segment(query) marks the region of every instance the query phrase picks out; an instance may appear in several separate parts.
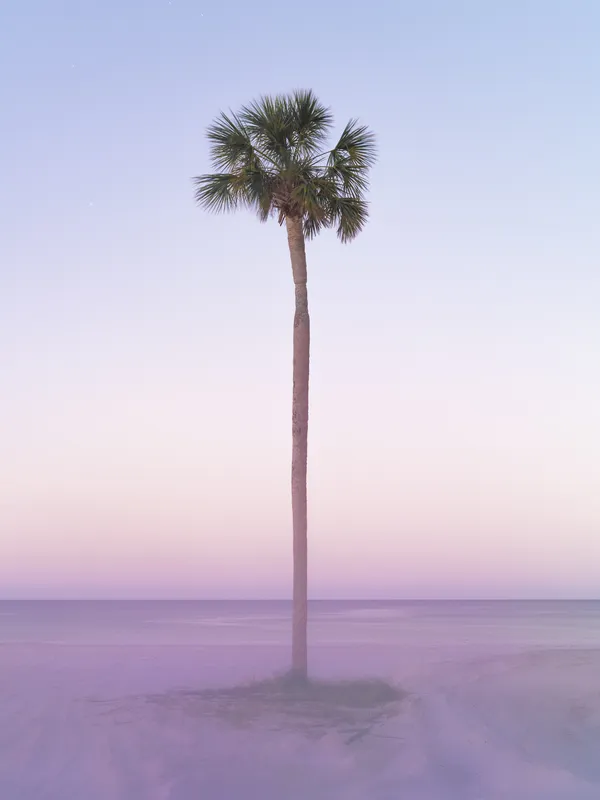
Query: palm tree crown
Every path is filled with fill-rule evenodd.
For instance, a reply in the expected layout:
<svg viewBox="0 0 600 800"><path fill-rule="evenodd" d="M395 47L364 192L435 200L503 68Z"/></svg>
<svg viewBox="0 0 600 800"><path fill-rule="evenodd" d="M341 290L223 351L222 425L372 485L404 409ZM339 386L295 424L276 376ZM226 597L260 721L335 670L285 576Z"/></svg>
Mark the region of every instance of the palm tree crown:
<svg viewBox="0 0 600 800"><path fill-rule="evenodd" d="M350 241L363 229L368 217L368 206L364 198L368 185L368 173L376 158L374 134L355 120L348 122L337 144L330 150L326 149L326 141L333 124L332 112L320 103L312 91L298 90L289 95L267 96L242 108L239 113L221 114L206 132L211 145L211 160L216 173L195 178L197 203L208 210L215 212L233 211L241 207L253 209L263 222L274 214L281 225L287 217L302 221L305 238L312 238L324 228L335 227L341 242Z"/></svg>

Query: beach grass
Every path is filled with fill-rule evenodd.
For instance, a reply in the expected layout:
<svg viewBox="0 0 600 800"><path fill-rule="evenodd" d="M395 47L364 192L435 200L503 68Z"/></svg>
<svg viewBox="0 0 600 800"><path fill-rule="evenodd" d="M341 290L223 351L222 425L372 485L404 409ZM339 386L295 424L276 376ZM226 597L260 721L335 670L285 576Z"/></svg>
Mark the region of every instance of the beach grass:
<svg viewBox="0 0 600 800"><path fill-rule="evenodd" d="M287 673L263 680L256 680L230 687L178 692L176 696L170 695L170 700L189 713L218 717L236 727L264 726L274 730L298 730L311 737L318 738L335 730L348 742L353 742L366 735L378 724L396 715L406 694L400 687L378 678L366 678L349 680L310 680L300 681Z"/></svg>
<svg viewBox="0 0 600 800"><path fill-rule="evenodd" d="M362 679L349 679L336 681L316 680L299 680L287 673L268 679L252 681L229 688L208 689L200 693L205 699L228 700L247 700L264 702L268 704L289 704L293 706L306 703L317 703L325 707L355 709L374 709L402 699L404 694L400 688L381 679L366 678Z"/></svg>

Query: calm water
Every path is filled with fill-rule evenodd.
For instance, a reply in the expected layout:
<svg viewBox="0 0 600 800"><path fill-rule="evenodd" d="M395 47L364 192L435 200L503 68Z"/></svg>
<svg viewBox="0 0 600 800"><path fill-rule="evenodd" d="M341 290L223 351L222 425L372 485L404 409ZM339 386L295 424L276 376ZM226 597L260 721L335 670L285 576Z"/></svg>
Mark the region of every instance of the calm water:
<svg viewBox="0 0 600 800"><path fill-rule="evenodd" d="M313 645L397 645L466 646L589 647L600 646L600 601L414 601L316 601L310 605L310 640ZM291 605L284 601L0 601L0 643L38 643L72 645L98 644L257 645L288 646Z"/></svg>

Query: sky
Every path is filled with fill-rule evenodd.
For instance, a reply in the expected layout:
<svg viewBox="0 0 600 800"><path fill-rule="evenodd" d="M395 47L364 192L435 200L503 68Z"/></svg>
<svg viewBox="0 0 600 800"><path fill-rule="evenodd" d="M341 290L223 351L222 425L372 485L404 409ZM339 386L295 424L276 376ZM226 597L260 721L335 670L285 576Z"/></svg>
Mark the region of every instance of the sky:
<svg viewBox="0 0 600 800"><path fill-rule="evenodd" d="M192 177L210 171L204 130L217 113L265 94L311 87L335 114L337 132L354 116L376 131L380 159L372 175L370 225L353 244L341 245L330 232L308 245L312 343L309 479L310 593L312 597L600 597L600 225L599 4L594 0L393 0L287 4L177 0L4 0L1 13L0 284L0 439L0 597L287 597L291 586L290 439L293 290L285 232L273 221L263 226L249 213L216 218L194 207Z"/></svg>

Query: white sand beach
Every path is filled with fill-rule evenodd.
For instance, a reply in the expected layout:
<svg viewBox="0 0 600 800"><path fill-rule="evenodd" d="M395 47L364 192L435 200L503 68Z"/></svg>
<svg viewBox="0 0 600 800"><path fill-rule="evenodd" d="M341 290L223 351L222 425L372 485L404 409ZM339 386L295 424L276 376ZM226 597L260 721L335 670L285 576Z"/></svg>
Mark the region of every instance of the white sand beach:
<svg viewBox="0 0 600 800"><path fill-rule="evenodd" d="M59 640L57 624L17 625L18 610L0 618L0 777L0 799L5 800L243 800L408 798L424 800L596 800L600 795L599 618L553 617L486 619L485 614L414 618L397 609L389 614L322 614L314 624L312 659L313 673L326 677L374 675L396 680L408 693L397 714L352 743L335 726L312 737L287 717L231 720L207 713L190 692L205 686L225 686L268 675L286 665L285 619L227 618L165 608L162 623L141 612L138 636L115 615L112 625L84 627L63 623Z"/></svg>

